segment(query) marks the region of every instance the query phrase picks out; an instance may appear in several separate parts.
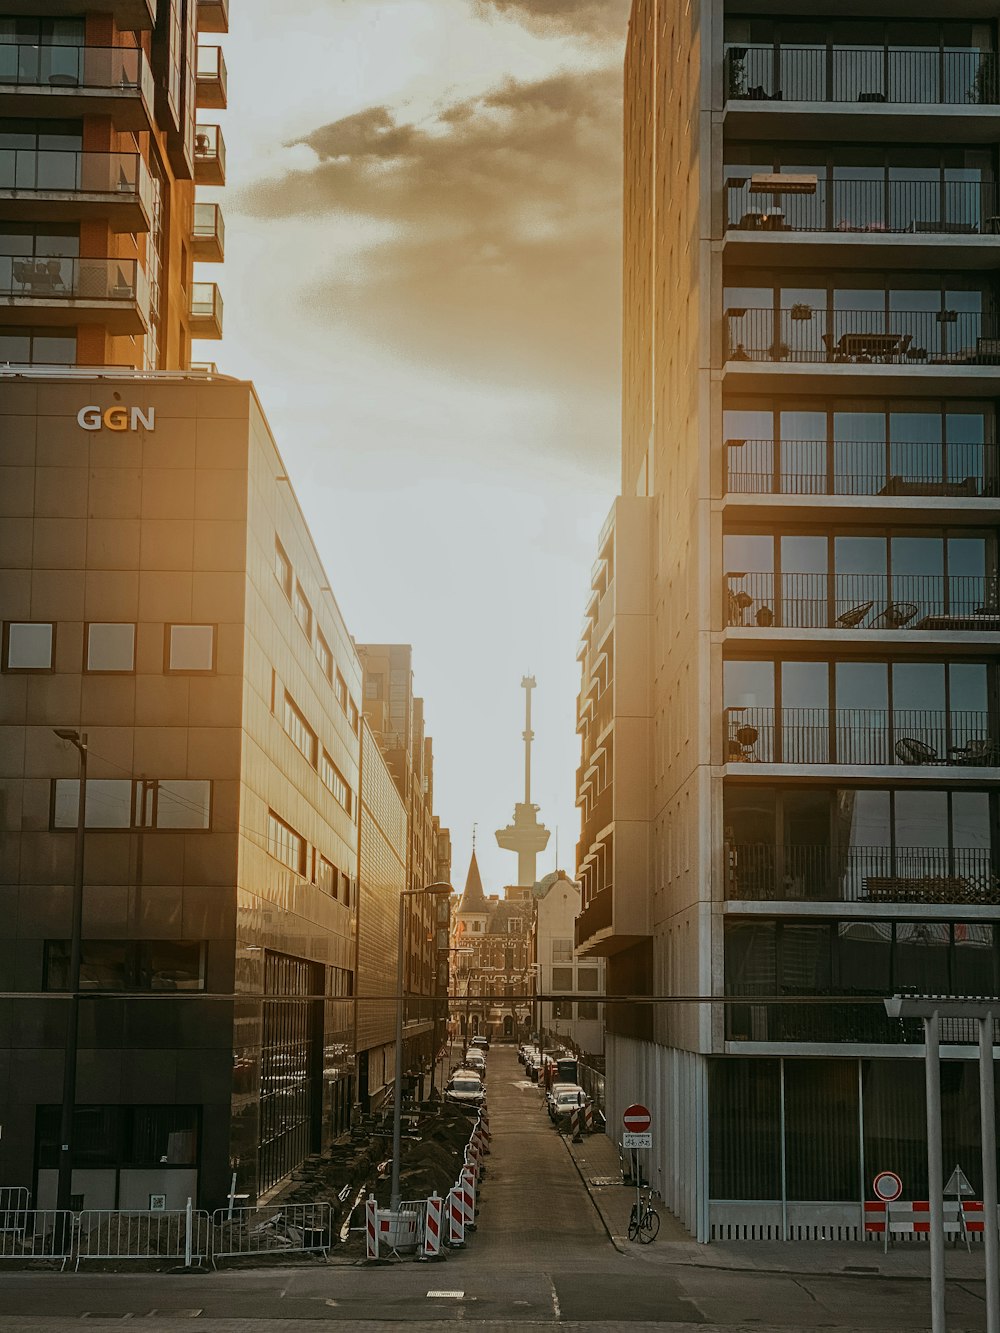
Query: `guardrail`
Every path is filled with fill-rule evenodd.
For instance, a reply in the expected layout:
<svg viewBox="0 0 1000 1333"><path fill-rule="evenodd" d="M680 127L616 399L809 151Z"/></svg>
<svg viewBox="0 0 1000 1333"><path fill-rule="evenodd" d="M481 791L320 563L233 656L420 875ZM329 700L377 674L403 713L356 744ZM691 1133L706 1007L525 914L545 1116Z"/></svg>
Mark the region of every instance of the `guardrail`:
<svg viewBox="0 0 1000 1333"><path fill-rule="evenodd" d="M72 1256L74 1243L74 1215L69 1211L29 1209L17 1207L18 1187L5 1187L1 1194L11 1196L13 1205L0 1213L0 1260L26 1261L39 1259L60 1260L62 1270Z"/></svg>
<svg viewBox="0 0 1000 1333"><path fill-rule="evenodd" d="M163 1211L140 1211L82 1210L78 1216L78 1231L75 1268L87 1260L177 1259L189 1267L211 1257L211 1221L207 1212L189 1208L185 1210Z"/></svg>
<svg viewBox="0 0 1000 1333"><path fill-rule="evenodd" d="M217 1209L211 1216L211 1255L213 1263L220 1258L279 1253L321 1253L327 1256L331 1244L333 1220L329 1202Z"/></svg>
<svg viewBox="0 0 1000 1333"><path fill-rule="evenodd" d="M831 574L783 570L779 575L769 571L738 571L725 575L726 627L781 627L794 629L981 631L1000 629L1000 603L996 598L996 577L991 574L836 573Z"/></svg>

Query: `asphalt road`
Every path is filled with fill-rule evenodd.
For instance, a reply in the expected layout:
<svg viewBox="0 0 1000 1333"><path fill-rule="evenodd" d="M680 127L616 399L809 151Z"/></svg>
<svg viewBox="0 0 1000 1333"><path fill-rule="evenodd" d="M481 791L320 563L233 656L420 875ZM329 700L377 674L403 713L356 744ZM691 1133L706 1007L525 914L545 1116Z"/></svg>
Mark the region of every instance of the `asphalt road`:
<svg viewBox="0 0 1000 1333"><path fill-rule="evenodd" d="M440 1263L366 1267L313 1263L279 1269L228 1271L204 1275L0 1273L0 1332L41 1333L72 1328L119 1328L138 1322L145 1329L215 1333L301 1333L305 1324L322 1321L356 1328L419 1333L456 1322L483 1326L498 1332L558 1324L567 1333L607 1331L693 1333L779 1333L820 1328L832 1333L918 1332L928 1327L926 1282L850 1275L742 1271L671 1262L653 1245L621 1254L615 1250L561 1137L550 1125L534 1086L526 1082L510 1048L493 1048L488 1077L493 1144L477 1230L465 1250ZM978 1333L986 1327L980 1282L966 1281L948 1284L949 1333Z"/></svg>

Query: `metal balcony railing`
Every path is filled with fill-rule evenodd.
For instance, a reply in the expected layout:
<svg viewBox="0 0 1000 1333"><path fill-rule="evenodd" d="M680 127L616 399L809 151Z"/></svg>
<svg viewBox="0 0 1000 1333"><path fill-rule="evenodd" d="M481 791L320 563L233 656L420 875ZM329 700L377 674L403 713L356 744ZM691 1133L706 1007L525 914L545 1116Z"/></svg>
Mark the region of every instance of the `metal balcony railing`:
<svg viewBox="0 0 1000 1333"><path fill-rule="evenodd" d="M899 764L923 766L938 765L993 767L1000 761L1000 749L986 711L864 708L782 708L751 706L725 709L725 762L810 765L833 764L866 766Z"/></svg>
<svg viewBox="0 0 1000 1333"><path fill-rule="evenodd" d="M0 254L0 297L57 300L61 299L135 302L143 311L149 312L149 289L145 273L136 260L121 258L33 257Z"/></svg>
<svg viewBox="0 0 1000 1333"><path fill-rule="evenodd" d="M732 1041L781 1041L833 1043L924 1044L923 1022L919 1019L889 1019L882 1003L875 1004L826 1002L819 1004L799 1003L771 1004L755 1001L753 997L773 994L773 988L750 984L727 986L727 994L746 998L748 1002L725 1005L726 1039ZM950 1044L972 1044L978 1041L978 1019L944 1018L941 1022L941 1041ZM845 990L812 990L808 994L821 996L842 995L846 998L853 992ZM1000 1036L1000 1021L994 1024L994 1041Z"/></svg>
<svg viewBox="0 0 1000 1333"><path fill-rule="evenodd" d="M800 629L985 631L1000 629L1000 607L996 575L851 574L744 572L727 573L725 582L726 626L780 627Z"/></svg>
<svg viewBox="0 0 1000 1333"><path fill-rule="evenodd" d="M881 178L818 179L794 191L783 188L779 174L762 176L731 175L727 180L728 228L753 231L863 233L877 240L878 234L898 233L949 235L997 234L1000 228L997 184L992 181L942 180L940 176L928 176L925 180Z"/></svg>
<svg viewBox="0 0 1000 1333"><path fill-rule="evenodd" d="M860 105L888 103L899 104L993 105L998 101L997 57L994 52L977 50L946 50L941 48L803 45L731 46L726 55L727 100L856 103Z"/></svg>
<svg viewBox="0 0 1000 1333"><path fill-rule="evenodd" d="M935 496L969 498L998 495L1000 489L996 444L905 441L855 441L734 439L727 439L727 491L734 494Z"/></svg>
<svg viewBox="0 0 1000 1333"><path fill-rule="evenodd" d="M575 946L579 948L600 931L611 928L613 921L613 888L609 885L601 889L587 904L575 920Z"/></svg>
<svg viewBox="0 0 1000 1333"><path fill-rule="evenodd" d="M6 85L27 88L102 90L118 94L140 93L151 104L153 96L153 78L144 53L140 48L119 46L101 47L93 46L46 45L37 43L0 43L0 88Z"/></svg>
<svg viewBox="0 0 1000 1333"><path fill-rule="evenodd" d="M198 319L214 319L221 323L223 310L223 304L222 297L217 284L210 282L197 282L192 284L190 308L191 316Z"/></svg>
<svg viewBox="0 0 1000 1333"><path fill-rule="evenodd" d="M224 181L225 176L226 158L225 142L220 127L215 124L198 123L195 130L194 147L194 157L196 168L212 167L220 180Z"/></svg>
<svg viewBox="0 0 1000 1333"><path fill-rule="evenodd" d="M861 846L781 846L770 843L731 843L727 843L727 898L743 901L829 901L988 905L1000 902L1000 885L989 848L965 848Z"/></svg>
<svg viewBox="0 0 1000 1333"><path fill-rule="evenodd" d="M85 152L0 148L0 191L12 190L37 193L76 192L114 197L138 196L148 210L152 210L153 192L151 177L141 157L132 153Z"/></svg>
<svg viewBox="0 0 1000 1333"><path fill-rule="evenodd" d="M192 235L197 240L216 240L221 248L224 242L225 229L222 211L220 205L213 203L196 202L194 206Z"/></svg>
<svg viewBox="0 0 1000 1333"><path fill-rule="evenodd" d="M728 329L727 361L917 365L1000 365L1000 326L995 318L969 311L819 309L802 302L782 309L729 307L725 312Z"/></svg>

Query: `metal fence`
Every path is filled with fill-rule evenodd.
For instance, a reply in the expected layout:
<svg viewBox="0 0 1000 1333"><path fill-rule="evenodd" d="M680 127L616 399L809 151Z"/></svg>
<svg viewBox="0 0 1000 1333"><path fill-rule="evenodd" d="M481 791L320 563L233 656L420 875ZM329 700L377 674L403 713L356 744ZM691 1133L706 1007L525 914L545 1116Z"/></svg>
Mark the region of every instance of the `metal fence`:
<svg viewBox="0 0 1000 1333"><path fill-rule="evenodd" d="M727 98L757 101L792 101L876 104L885 103L908 104L987 105L997 102L997 62L995 52L970 48L958 50L862 46L830 46L824 45L732 45L727 52Z"/></svg>
<svg viewBox="0 0 1000 1333"><path fill-rule="evenodd" d="M171 1211L137 1211L83 1210L78 1216L78 1234L76 1250L76 1267L86 1260L141 1260L174 1259L189 1265L202 1262L210 1257L211 1225L208 1213L191 1209Z"/></svg>
<svg viewBox="0 0 1000 1333"><path fill-rule="evenodd" d="M333 1217L330 1203L305 1203L215 1210L211 1219L211 1252L213 1261L222 1258L279 1253L283 1254L312 1252L328 1254L332 1238Z"/></svg>
<svg viewBox="0 0 1000 1333"><path fill-rule="evenodd" d="M0 1260L25 1261L43 1259L60 1261L63 1269L73 1254L75 1216L69 1211L31 1209L19 1207L17 1202L18 1190L14 1188L0 1190L0 1195L9 1196L13 1205L0 1213Z"/></svg>
<svg viewBox="0 0 1000 1333"><path fill-rule="evenodd" d="M847 495L973 498L996 495L1000 489L995 443L888 440L873 441L727 438L727 492L738 494Z"/></svg>
<svg viewBox="0 0 1000 1333"><path fill-rule="evenodd" d="M995 365L1000 363L1000 331L995 320L975 310L879 309L832 309L803 302L784 308L731 306L726 309L728 343L726 361L859 364L930 365Z"/></svg>

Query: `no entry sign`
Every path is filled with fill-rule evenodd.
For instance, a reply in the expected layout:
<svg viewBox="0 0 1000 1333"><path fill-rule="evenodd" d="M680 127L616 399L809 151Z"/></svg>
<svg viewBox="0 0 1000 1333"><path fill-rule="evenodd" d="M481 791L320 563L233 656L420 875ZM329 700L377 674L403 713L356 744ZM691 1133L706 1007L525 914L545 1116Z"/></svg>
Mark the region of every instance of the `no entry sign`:
<svg viewBox="0 0 1000 1333"><path fill-rule="evenodd" d="M901 1179L894 1171L882 1171L874 1178L872 1188L877 1198L883 1202L890 1203L899 1199L903 1190L903 1185Z"/></svg>
<svg viewBox="0 0 1000 1333"><path fill-rule="evenodd" d="M623 1114L623 1126L626 1131L634 1133L644 1133L649 1131L651 1123L651 1112L641 1104L633 1104L626 1108Z"/></svg>

